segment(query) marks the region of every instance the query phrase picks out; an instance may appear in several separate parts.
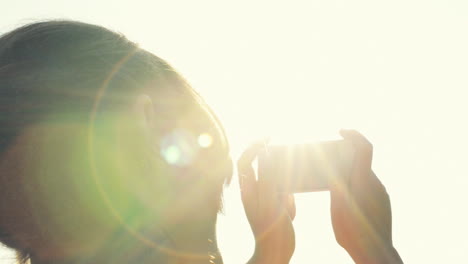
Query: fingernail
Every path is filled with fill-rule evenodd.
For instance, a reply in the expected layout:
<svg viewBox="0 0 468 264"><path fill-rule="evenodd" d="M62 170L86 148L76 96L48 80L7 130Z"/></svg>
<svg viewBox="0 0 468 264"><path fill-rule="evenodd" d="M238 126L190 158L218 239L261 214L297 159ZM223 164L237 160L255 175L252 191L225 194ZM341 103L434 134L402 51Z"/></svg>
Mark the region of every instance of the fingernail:
<svg viewBox="0 0 468 264"><path fill-rule="evenodd" d="M343 136L350 133L348 132L352 130L351 129L341 128L339 131L340 135Z"/></svg>

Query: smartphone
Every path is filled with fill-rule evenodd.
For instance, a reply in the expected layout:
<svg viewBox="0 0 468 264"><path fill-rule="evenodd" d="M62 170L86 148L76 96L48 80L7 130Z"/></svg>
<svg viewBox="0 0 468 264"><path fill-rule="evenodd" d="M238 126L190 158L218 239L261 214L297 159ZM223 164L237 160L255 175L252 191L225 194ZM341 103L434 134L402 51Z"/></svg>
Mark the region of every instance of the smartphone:
<svg viewBox="0 0 468 264"><path fill-rule="evenodd" d="M354 156L354 149L352 143L346 140L337 140L333 141L324 141L316 143L307 144L285 145L269 145L258 155L258 177L266 179L274 183L280 192L296 193L321 191L328 190L329 186L332 181L347 181L352 169Z"/></svg>

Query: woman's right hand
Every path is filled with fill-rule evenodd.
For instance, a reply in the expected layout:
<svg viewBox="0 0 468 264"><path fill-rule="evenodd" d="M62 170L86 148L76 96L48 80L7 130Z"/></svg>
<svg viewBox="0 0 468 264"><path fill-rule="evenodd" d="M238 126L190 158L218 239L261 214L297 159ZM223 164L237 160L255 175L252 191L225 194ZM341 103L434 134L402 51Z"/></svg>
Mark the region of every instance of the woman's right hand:
<svg viewBox="0 0 468 264"><path fill-rule="evenodd" d="M295 216L295 210L294 197L291 195L280 195L277 191L273 183L268 180L268 177L257 179L252 164L258 153L263 149L265 144L261 143L250 146L241 156L238 162L238 173L241 192L241 196L245 211L247 217L254 235L256 244L255 248L255 252L248 264L282 264L289 263L295 248L295 235L292 222Z"/></svg>
<svg viewBox="0 0 468 264"><path fill-rule="evenodd" d="M337 242L349 253L356 263L361 264L366 264L403 263L392 243L392 221L390 200L385 188L371 169L373 150L371 143L363 136L355 130L342 130L341 134L345 140L349 140L353 143L355 150L354 166L348 182L336 182L330 186L332 223Z"/></svg>

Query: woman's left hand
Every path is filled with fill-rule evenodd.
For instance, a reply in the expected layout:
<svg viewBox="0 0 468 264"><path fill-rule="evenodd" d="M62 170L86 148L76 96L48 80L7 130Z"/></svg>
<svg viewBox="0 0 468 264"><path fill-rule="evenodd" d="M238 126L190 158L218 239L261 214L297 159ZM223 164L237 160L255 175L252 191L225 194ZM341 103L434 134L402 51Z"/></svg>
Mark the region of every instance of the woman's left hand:
<svg viewBox="0 0 468 264"><path fill-rule="evenodd" d="M283 194L279 194L276 190L275 185L267 177L263 177L257 180L252 164L258 153L264 148L264 144L256 144L249 147L241 156L238 162L238 174L242 200L247 217L254 235L256 244L254 256L249 262L251 264L260 264L264 263L275 264L280 264L289 263L295 249L295 235L292 221L295 216L295 205L293 195Z"/></svg>

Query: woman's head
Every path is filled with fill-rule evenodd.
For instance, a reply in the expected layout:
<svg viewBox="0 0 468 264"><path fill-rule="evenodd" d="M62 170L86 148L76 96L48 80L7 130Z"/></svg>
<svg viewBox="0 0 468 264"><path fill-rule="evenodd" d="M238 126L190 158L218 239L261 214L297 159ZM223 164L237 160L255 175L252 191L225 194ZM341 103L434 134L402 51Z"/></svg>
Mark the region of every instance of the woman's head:
<svg viewBox="0 0 468 264"><path fill-rule="evenodd" d="M161 240L180 235L176 230L197 230L201 232L212 228L218 211L223 183L229 179L231 171L226 139L215 116L198 95L173 68L161 59L142 49L122 36L99 26L67 21L52 21L27 25L0 37L0 241L27 254L46 259L73 258L77 256L97 256L102 252L112 250L137 241L157 248Z"/></svg>

